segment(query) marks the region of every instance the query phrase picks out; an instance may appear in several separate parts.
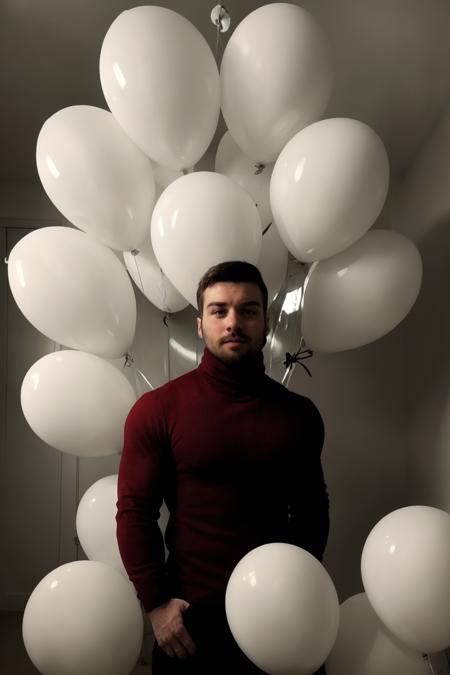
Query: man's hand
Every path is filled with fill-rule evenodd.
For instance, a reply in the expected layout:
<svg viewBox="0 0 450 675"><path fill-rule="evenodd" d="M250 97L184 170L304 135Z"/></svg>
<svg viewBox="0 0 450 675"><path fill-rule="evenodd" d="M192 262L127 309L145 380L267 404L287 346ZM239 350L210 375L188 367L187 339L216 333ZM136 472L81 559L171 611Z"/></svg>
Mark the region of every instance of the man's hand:
<svg viewBox="0 0 450 675"><path fill-rule="evenodd" d="M184 658L195 653L196 646L185 628L182 617L183 612L189 607L189 603L184 600L177 598L172 598L167 602L153 609L148 615L151 622L155 638L158 644L166 654L172 657Z"/></svg>

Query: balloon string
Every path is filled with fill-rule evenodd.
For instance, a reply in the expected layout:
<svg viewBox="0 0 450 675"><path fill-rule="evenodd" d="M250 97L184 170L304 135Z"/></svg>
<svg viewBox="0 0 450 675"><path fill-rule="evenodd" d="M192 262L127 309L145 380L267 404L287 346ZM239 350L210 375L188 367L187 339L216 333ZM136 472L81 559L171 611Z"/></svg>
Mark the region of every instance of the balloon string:
<svg viewBox="0 0 450 675"><path fill-rule="evenodd" d="M309 270L304 281L301 292L300 307L300 309L303 313L305 297L307 287L310 281L311 276L315 267L317 263L313 263L309 269ZM301 263L299 264L303 265L306 263Z"/></svg>
<svg viewBox="0 0 450 675"><path fill-rule="evenodd" d="M423 658L427 661L429 667L432 674L435 675L435 672L429 655L427 654L423 654Z"/></svg>
<svg viewBox="0 0 450 675"><path fill-rule="evenodd" d="M131 367L132 364L134 364L134 360L131 354L127 352L125 355L125 362L123 367ZM136 365L135 367L136 371L150 388L152 391L154 388L146 377L142 372Z"/></svg>
<svg viewBox="0 0 450 675"><path fill-rule="evenodd" d="M218 64L219 64L219 58L220 38L220 21L217 22L216 31L216 48L215 57Z"/></svg>
<svg viewBox="0 0 450 675"><path fill-rule="evenodd" d="M139 268L137 264L137 256L139 252L139 251L135 249L131 251L139 279L142 293L146 294L145 293L143 284Z"/></svg>
<svg viewBox="0 0 450 675"><path fill-rule="evenodd" d="M163 292L163 306L167 308L167 287L165 283L164 282L164 274L160 266L159 265L160 278L160 282Z"/></svg>
<svg viewBox="0 0 450 675"><path fill-rule="evenodd" d="M282 315L283 311L283 304L281 304L277 313L276 317L276 321L274 321L274 328L272 332L270 343L270 352L269 369L270 374L273 368L274 355L276 340L276 326L278 326L281 320ZM285 278L283 284L283 289L286 286L288 279L289 274L287 269L286 271Z"/></svg>
<svg viewBox="0 0 450 675"><path fill-rule="evenodd" d="M217 64L220 65L220 61L223 54L223 47L221 39L221 34L223 27L222 21L223 17L223 12L227 13L226 8L220 2L219 11L219 15L216 21L216 51L215 56Z"/></svg>

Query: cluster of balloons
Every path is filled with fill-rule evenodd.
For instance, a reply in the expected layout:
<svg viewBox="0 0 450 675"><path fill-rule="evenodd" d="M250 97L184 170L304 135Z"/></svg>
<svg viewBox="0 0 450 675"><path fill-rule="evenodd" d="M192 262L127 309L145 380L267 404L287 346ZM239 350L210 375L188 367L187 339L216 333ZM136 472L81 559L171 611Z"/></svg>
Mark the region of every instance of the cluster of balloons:
<svg viewBox="0 0 450 675"><path fill-rule="evenodd" d="M347 599L340 607L332 580L319 562L303 549L287 544L275 543L262 546L251 551L237 564L229 580L226 592L226 609L229 626L239 646L256 665L269 675L311 675L325 662L327 675L427 675L430 671L429 655L450 646L450 514L439 509L425 506L409 506L394 511L380 520L367 537L361 560L362 577L365 591Z"/></svg>
<svg viewBox="0 0 450 675"><path fill-rule="evenodd" d="M420 290L422 269L419 252L404 236L392 231L369 232L385 202L389 184L389 162L382 141L371 128L356 119L321 119L331 95L333 77L329 49L319 26L305 9L286 3L273 3L256 9L237 26L224 51L220 72L206 40L187 19L164 7L142 6L122 12L109 27L100 52L100 81L111 112L86 105L71 106L55 113L42 127L37 144L37 170L48 196L67 219L102 245L124 252L124 262L132 278L148 299L164 312L181 311L189 302L195 306L195 287L206 268L222 260L243 259L258 265L269 288L270 303L276 298L286 274L288 254L311 265L303 298L302 333L309 347L319 351L340 351L364 345L389 332L408 314ZM193 171L213 139L221 109L228 128L217 149L214 171ZM68 328L61 342L79 349ZM133 333L133 319L121 317L120 325ZM115 282L114 295L125 293L125 282ZM83 284L84 275L74 276L75 285ZM82 321L78 332L92 330ZM34 325L44 331L42 316ZM52 246L56 256L62 257L57 244Z"/></svg>
<svg viewBox="0 0 450 675"><path fill-rule="evenodd" d="M82 104L59 110L44 123L37 141L37 168L44 190L73 227L46 227L25 236L10 253L8 271L11 292L25 317L42 333L67 348L38 360L24 377L21 396L24 415L36 434L55 448L84 457L119 453L124 420L136 396L124 375L106 360L128 355L136 327L136 303L130 276L150 301L163 312L176 312L195 302L196 283L209 266L225 260L244 259L259 266L269 290L269 303L274 301L286 277L289 255L310 266L302 290L286 288L286 298L295 291L295 312L302 306L302 332L310 348L334 352L361 346L387 333L404 318L414 303L421 284L421 260L413 244L399 233L371 229L383 206L389 183L388 159L382 142L370 127L353 119L322 119L332 90L331 57L321 29L304 9L287 3L272 3L256 9L238 25L225 48L220 73L206 40L187 19L164 7L140 6L123 12L111 23L100 52L100 80L109 111ZM76 522L80 540L90 560L64 565L45 577L32 593L24 615L24 641L31 659L43 674L127 674L136 661L142 635L142 619L134 591L123 574L112 523L117 478L108 477L81 500ZM333 584L320 564L299 548L278 546L250 553L230 580L226 603L230 624L242 649L268 672L301 673L312 673L329 654L338 629L338 603ZM214 171L194 171L213 139L221 109L228 129L218 146ZM269 635L276 625L283 627L275 642ZM114 251L123 252L123 266ZM273 333L274 347L282 333Z"/></svg>
<svg viewBox="0 0 450 675"><path fill-rule="evenodd" d="M346 675L351 672L360 675L426 675L431 672L429 655L448 648L450 643L450 514L440 509L427 506L417 505L400 508L383 517L369 533L362 552L361 571L365 592L348 598L341 606L339 629L335 643L326 663L327 675Z"/></svg>

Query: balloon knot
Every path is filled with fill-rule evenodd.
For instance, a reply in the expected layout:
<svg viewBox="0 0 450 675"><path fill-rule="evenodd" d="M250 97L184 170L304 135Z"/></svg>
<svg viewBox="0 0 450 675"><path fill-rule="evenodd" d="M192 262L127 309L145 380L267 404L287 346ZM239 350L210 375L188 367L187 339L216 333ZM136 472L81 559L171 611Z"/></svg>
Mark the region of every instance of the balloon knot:
<svg viewBox="0 0 450 675"><path fill-rule="evenodd" d="M225 32L229 29L231 21L230 15L228 11L222 3L220 3L213 8L210 15L212 23L217 27L220 32Z"/></svg>
<svg viewBox="0 0 450 675"><path fill-rule="evenodd" d="M265 164L259 163L258 163L254 165L255 169L254 175L258 175L261 174L265 167Z"/></svg>
<svg viewBox="0 0 450 675"><path fill-rule="evenodd" d="M131 366L134 362L134 360L130 353L127 352L125 355L125 362L123 367L131 367Z"/></svg>

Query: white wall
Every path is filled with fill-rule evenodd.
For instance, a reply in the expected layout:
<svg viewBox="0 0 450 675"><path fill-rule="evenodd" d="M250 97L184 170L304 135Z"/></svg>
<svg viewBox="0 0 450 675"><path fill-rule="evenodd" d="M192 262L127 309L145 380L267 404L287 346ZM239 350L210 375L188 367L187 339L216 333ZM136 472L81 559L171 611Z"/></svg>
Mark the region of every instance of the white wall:
<svg viewBox="0 0 450 675"><path fill-rule="evenodd" d="M410 329L407 336L407 400L408 412L406 433L408 466L408 480L414 502L450 510L450 323L449 300L450 276L450 105L442 116L431 137L417 156L400 189L396 206L395 227L415 241L423 257L424 273L422 290L410 318Z"/></svg>
<svg viewBox="0 0 450 675"><path fill-rule="evenodd" d="M363 545L371 529L382 516L408 503L408 494L405 472L405 394L404 361L405 325L379 340L362 348L336 354L315 354L309 365L313 376L311 380L299 365L290 384L291 389L312 397L324 419L326 434L323 456L323 464L330 497L331 532L324 562L334 581L341 601L363 590L360 572L360 561Z"/></svg>

